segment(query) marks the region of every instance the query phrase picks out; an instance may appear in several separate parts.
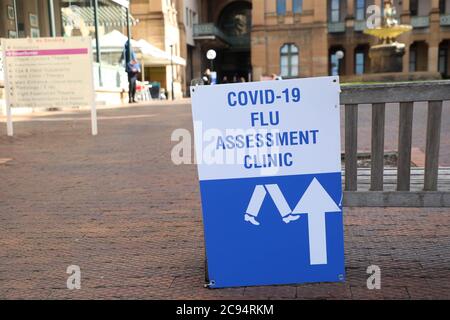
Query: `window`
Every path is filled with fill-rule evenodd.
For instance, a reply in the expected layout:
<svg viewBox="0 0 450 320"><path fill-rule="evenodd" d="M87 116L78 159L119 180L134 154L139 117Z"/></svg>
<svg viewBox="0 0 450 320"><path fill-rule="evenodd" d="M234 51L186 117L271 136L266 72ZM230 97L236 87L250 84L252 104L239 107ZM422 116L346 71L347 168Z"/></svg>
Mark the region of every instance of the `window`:
<svg viewBox="0 0 450 320"><path fill-rule="evenodd" d="M337 47L330 49L329 56L329 66L330 70L329 71L330 75L334 76L343 75L344 73L344 60L345 52L343 48Z"/></svg>
<svg viewBox="0 0 450 320"><path fill-rule="evenodd" d="M277 5L276 7L278 16L279 15L286 15L286 0L277 0Z"/></svg>
<svg viewBox="0 0 450 320"><path fill-rule="evenodd" d="M365 0L356 0L356 20L361 21L365 19Z"/></svg>
<svg viewBox="0 0 450 320"><path fill-rule="evenodd" d="M360 75L364 74L365 68L365 52L363 51L356 51L355 54L355 73L356 75Z"/></svg>
<svg viewBox="0 0 450 320"><path fill-rule="evenodd" d="M330 69L331 67L330 74L332 76L338 76L339 74L339 60L336 55L335 53L330 55Z"/></svg>
<svg viewBox="0 0 450 320"><path fill-rule="evenodd" d="M299 68L299 51L297 47L293 44L286 44L281 47L280 54L280 64L281 76L286 77L297 77Z"/></svg>
<svg viewBox="0 0 450 320"><path fill-rule="evenodd" d="M444 15L445 13L446 15L446 0L440 0L439 2L439 6L440 14Z"/></svg>
<svg viewBox="0 0 450 320"><path fill-rule="evenodd" d="M410 12L412 16L417 16L418 14L418 0L410 0Z"/></svg>
<svg viewBox="0 0 450 320"><path fill-rule="evenodd" d="M293 8L293 12L299 14L297 13L302 13L303 0L293 0L292 6Z"/></svg>
<svg viewBox="0 0 450 320"><path fill-rule="evenodd" d="M443 47L442 46L439 50L439 60L438 64L439 72L444 76L448 75L447 74L447 60L448 52L447 48Z"/></svg>
<svg viewBox="0 0 450 320"><path fill-rule="evenodd" d="M409 63L409 71L411 72L415 72L417 68L417 53L415 48L413 47L412 46L410 50Z"/></svg>
<svg viewBox="0 0 450 320"><path fill-rule="evenodd" d="M330 11L331 18L331 22L339 22L340 20L340 0L331 0L331 13Z"/></svg>

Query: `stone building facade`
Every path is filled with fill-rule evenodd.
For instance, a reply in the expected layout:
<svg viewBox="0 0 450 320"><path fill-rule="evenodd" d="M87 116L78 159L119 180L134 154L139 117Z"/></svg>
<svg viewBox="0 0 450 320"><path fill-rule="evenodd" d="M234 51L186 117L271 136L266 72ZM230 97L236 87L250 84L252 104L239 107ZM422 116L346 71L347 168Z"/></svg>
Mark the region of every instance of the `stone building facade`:
<svg viewBox="0 0 450 320"><path fill-rule="evenodd" d="M205 57L206 50L213 48L219 53L214 63L220 81L224 77L243 77L247 80L258 80L272 74L280 75L286 78L320 76L338 74L348 79L357 80L370 72L369 47L377 43L377 39L363 34L368 16L367 9L371 4L383 8L383 0L219 0L209 1L200 1L200 19L198 25L194 26L194 38L200 54L200 61L195 64L195 73L198 75L211 64ZM406 53L403 59L403 73L418 73L422 72L435 73L440 72L443 77L450 77L450 0L394 0L399 22L413 25L413 30L397 39L406 45ZM344 53L343 59L338 59L336 54L339 50Z"/></svg>

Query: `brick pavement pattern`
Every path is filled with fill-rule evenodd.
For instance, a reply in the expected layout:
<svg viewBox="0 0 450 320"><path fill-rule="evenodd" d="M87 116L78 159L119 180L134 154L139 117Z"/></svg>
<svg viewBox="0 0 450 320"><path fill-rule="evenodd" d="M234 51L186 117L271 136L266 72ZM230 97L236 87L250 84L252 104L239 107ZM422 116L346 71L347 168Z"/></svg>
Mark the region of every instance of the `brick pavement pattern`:
<svg viewBox="0 0 450 320"><path fill-rule="evenodd" d="M68 115L57 114L43 118L36 117L36 121L15 123L15 138L6 137L4 122L0 129L0 159L11 159L0 163L0 299L228 299L412 299L450 299L450 209L346 208L344 212L347 282L281 286L236 288L211 290L204 288L204 251L200 199L195 165L174 165L170 160L171 149L176 143L171 141L171 134L176 127L192 130L190 108L188 104L154 105L100 111L99 133L98 137L91 137L87 112ZM381 290L368 290L366 268L373 263L381 268ZM78 265L81 269L81 290L68 290L66 286L68 265Z"/></svg>

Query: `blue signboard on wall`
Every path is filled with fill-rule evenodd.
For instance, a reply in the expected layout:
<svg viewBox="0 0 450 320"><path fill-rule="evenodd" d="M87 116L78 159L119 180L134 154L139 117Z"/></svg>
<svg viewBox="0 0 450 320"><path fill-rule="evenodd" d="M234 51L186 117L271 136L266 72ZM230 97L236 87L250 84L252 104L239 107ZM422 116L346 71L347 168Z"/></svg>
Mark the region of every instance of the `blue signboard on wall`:
<svg viewBox="0 0 450 320"><path fill-rule="evenodd" d="M339 281L344 281L344 259L340 143L339 81L337 77L318 78L211 86L191 87L196 153L201 192L208 273L211 288L240 286Z"/></svg>

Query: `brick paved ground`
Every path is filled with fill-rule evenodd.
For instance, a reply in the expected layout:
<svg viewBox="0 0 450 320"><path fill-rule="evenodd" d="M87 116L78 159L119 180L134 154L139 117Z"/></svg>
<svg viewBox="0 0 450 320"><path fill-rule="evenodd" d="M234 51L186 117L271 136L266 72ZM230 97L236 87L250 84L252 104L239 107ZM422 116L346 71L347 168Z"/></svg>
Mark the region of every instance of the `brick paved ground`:
<svg viewBox="0 0 450 320"><path fill-rule="evenodd" d="M195 166L175 166L170 162L171 132L178 127L191 128L190 108L180 104L175 106L161 105L100 111L99 134L96 138L89 135L89 122L84 112L73 115L56 115L40 121L15 123L16 136L12 139L6 137L3 123L0 131L0 298L53 299L80 298L185 298L189 299L310 298L376 299L385 298L450 298L450 209L370 209L354 208L345 210L345 234L347 281L343 284L318 284L209 290L203 288L204 258L200 203ZM382 290L372 291L366 289L366 267L372 264L380 265L382 273ZM82 289L75 291L66 290L66 267L72 264L80 265L82 274Z"/></svg>

